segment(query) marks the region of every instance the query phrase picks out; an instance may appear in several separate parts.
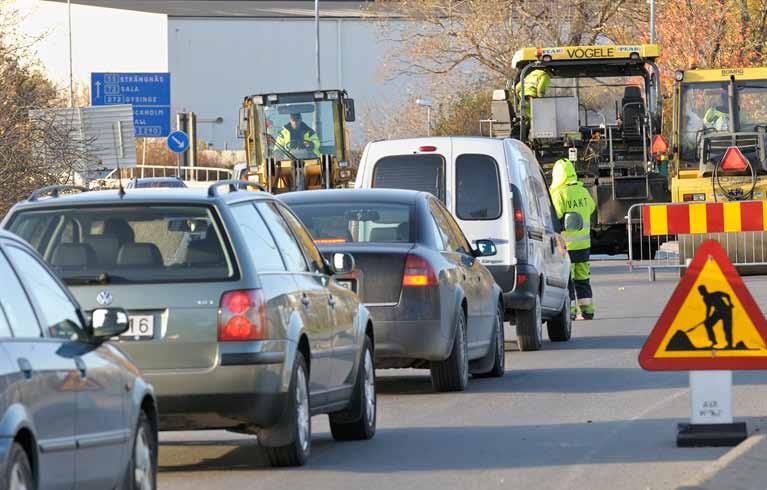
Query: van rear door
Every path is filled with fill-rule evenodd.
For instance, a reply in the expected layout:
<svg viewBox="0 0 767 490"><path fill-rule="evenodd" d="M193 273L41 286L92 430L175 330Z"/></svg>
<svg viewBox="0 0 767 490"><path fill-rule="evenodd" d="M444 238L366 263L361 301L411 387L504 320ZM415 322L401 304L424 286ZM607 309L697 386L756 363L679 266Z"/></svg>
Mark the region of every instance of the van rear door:
<svg viewBox="0 0 767 490"><path fill-rule="evenodd" d="M434 195L444 203L449 200L446 177L449 173L447 162L451 162L450 140L446 138L424 138L419 139L379 142L369 144L364 161L364 174L361 187L404 189L428 192Z"/></svg>
<svg viewBox="0 0 767 490"><path fill-rule="evenodd" d="M491 239L495 243L498 252L496 256L479 258L483 265L515 265L515 250L513 242L513 215L503 146L496 140L483 140L463 138L454 138L452 148L454 163L448 172L448 179L453 185L450 194L452 198L447 204L449 209L472 244L479 239Z"/></svg>

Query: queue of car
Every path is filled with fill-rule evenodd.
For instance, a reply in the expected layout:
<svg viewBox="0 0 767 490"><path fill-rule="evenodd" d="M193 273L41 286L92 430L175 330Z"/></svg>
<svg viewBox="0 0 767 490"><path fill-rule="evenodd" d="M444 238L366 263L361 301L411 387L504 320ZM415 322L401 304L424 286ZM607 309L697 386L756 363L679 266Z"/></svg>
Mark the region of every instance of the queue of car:
<svg viewBox="0 0 767 490"><path fill-rule="evenodd" d="M12 280L0 295L0 378L7 381L0 390L0 481L10 488L156 488L158 430L221 429L255 435L274 466L304 465L311 451L311 416L328 413L332 435L338 441L371 439L375 434L377 410L375 369L398 368L429 369L435 391L463 391L470 377L501 377L505 373L504 320L514 321L521 351L541 348L543 321L553 342L571 338L568 292L569 262L540 169L531 151L518 141L481 138L423 138L370 143L363 154L355 190L302 191L278 196L243 190L243 182L221 181L205 189L135 185L129 190L88 191L57 187L41 189L12 209L3 220L0 238L0 273Z"/></svg>

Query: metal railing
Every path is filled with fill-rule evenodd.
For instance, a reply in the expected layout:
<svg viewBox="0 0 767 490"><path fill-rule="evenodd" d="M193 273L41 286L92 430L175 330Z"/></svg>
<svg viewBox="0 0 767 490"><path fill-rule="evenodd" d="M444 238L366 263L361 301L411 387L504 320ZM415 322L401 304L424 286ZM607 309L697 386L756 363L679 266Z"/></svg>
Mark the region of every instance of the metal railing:
<svg viewBox="0 0 767 490"><path fill-rule="evenodd" d="M691 212L680 208L690 206L706 207L707 203L641 203L630 206L626 217L628 241L628 265L630 272L637 268L647 268L649 282L655 281L657 269L679 270L686 267L700 245L707 240L715 240L725 248L732 263L737 267L767 266L767 217L762 222L761 230L756 226L741 231L713 231L705 224L706 216L693 217ZM689 229L684 232L666 222L660 227L661 231L653 230L652 215L649 208L654 206L663 206L667 208L677 208L681 213L670 212L668 216L688 214ZM735 225L724 226L726 219L722 213L721 226L727 229L735 229ZM754 203L754 201L741 201L725 204L739 206L744 203ZM758 202L763 206L767 207L767 203ZM737 214L739 220L741 215Z"/></svg>
<svg viewBox="0 0 767 490"><path fill-rule="evenodd" d="M134 167L120 168L120 177L125 180L130 180L143 178L166 177L178 177L185 181L200 182L213 182L232 179L233 173L231 169L215 167L184 167L170 166L148 165L141 165ZM105 176L104 180L117 180L118 177L117 172L119 171L115 169Z"/></svg>

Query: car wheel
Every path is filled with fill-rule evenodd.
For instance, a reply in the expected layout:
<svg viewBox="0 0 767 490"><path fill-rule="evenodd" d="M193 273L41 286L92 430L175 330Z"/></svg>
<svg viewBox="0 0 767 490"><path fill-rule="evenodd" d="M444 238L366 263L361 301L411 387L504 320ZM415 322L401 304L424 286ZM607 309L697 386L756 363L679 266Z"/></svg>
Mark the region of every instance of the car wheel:
<svg viewBox="0 0 767 490"><path fill-rule="evenodd" d="M376 430L377 399L376 394L374 356L371 341L366 335L362 356L362 360L357 372L357 379L354 392L350 404L350 409L340 412L330 414L330 427L333 438L338 441L361 440L371 439L374 435Z"/></svg>
<svg viewBox="0 0 767 490"><path fill-rule="evenodd" d="M126 490L153 490L157 488L156 481L157 444L155 434L146 414L142 411L139 418L132 447L132 451L125 483L122 487Z"/></svg>
<svg viewBox="0 0 767 490"><path fill-rule="evenodd" d="M288 408L292 413L293 441L288 445L276 447L264 447L270 462L272 466L301 466L305 464L310 454L311 442L311 421L307 370L302 352L297 352L294 365L288 400Z"/></svg>
<svg viewBox="0 0 767 490"><path fill-rule="evenodd" d="M478 377L503 377L505 373L505 341L503 321L504 313L502 304L499 299L496 311L496 316L494 326L494 362L491 370L485 373L475 374Z"/></svg>
<svg viewBox="0 0 767 490"><path fill-rule="evenodd" d="M520 310L516 312L516 326L518 341L518 346L520 351L536 351L541 349L542 343L542 316L540 298L536 295L533 307L529 310Z"/></svg>
<svg viewBox="0 0 767 490"><path fill-rule="evenodd" d="M8 458L7 472L4 479L6 486L9 490L34 490L36 487L30 463L26 453L19 443L14 442L9 453Z"/></svg>
<svg viewBox="0 0 767 490"><path fill-rule="evenodd" d="M554 342L562 342L571 340L572 328L572 318L570 310L570 301L568 295L563 302L562 308L558 315L552 318L547 321L547 328L549 339Z"/></svg>
<svg viewBox="0 0 767 490"><path fill-rule="evenodd" d="M434 389L439 392L460 391L464 391L468 383L469 368L468 367L468 349L466 337L466 319L463 311L459 309L456 320L454 340L450 355L445 361L431 362L431 378Z"/></svg>

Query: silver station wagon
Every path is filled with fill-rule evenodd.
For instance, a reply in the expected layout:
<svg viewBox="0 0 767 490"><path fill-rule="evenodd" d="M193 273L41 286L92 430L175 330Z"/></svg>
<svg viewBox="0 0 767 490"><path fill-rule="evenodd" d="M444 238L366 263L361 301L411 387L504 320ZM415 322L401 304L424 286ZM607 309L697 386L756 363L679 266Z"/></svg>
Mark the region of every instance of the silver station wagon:
<svg viewBox="0 0 767 490"><path fill-rule="evenodd" d="M113 303L128 310L131 328L116 341L153 383L159 400L161 430L225 429L257 435L274 466L302 465L310 453L312 414L329 413L333 436L339 440L368 439L375 433L376 411L373 326L366 308L358 302L357 296L337 283L334 274L353 272L355 262L350 255L336 254L330 262L323 258L303 225L286 206L267 193L236 191L236 181L224 181L205 189L176 189L80 192L64 195L65 189L42 189L11 209L2 226L30 242L69 287L87 312Z"/></svg>

